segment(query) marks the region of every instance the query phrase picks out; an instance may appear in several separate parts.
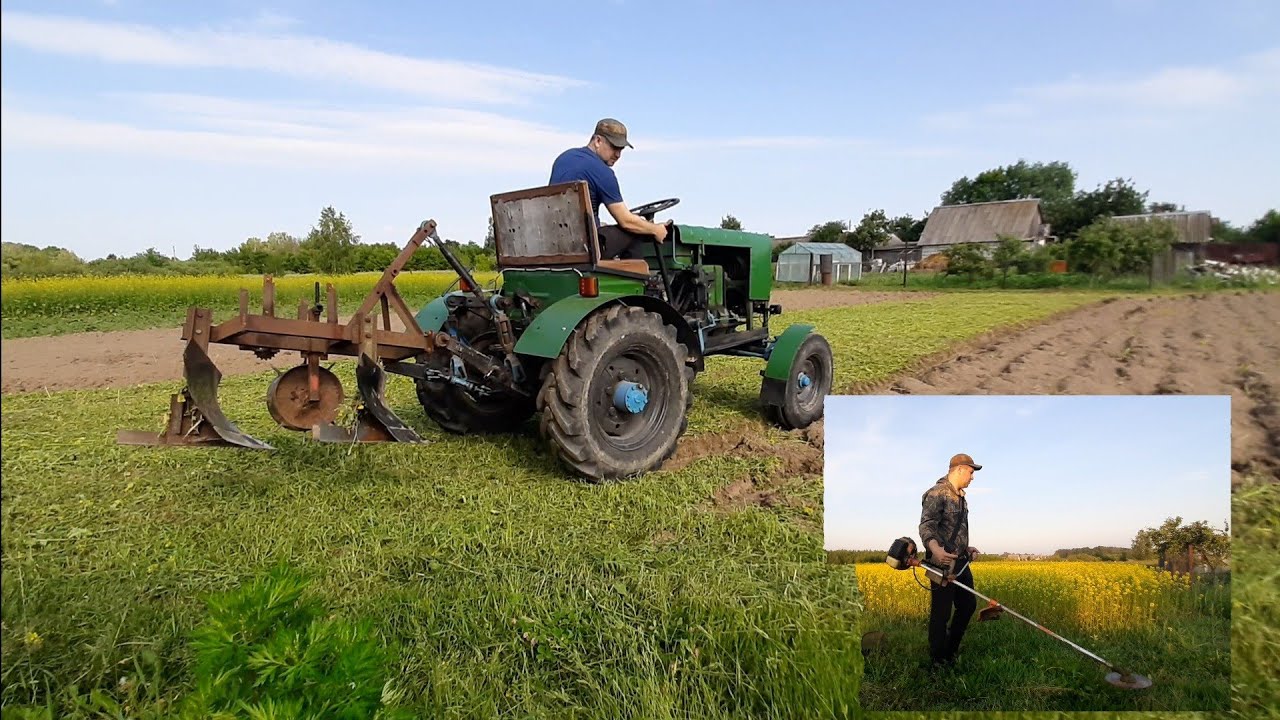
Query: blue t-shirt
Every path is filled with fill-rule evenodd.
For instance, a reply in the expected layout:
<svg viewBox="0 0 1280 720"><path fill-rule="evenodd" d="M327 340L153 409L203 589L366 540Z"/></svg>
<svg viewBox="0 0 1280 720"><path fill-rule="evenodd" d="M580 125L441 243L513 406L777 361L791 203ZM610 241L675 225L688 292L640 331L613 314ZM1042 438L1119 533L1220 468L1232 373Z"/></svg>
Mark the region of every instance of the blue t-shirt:
<svg viewBox="0 0 1280 720"><path fill-rule="evenodd" d="M588 147L580 147L567 150L558 156L553 164L549 184L555 184L583 180L588 183L591 206L595 215L597 226L600 226L599 206L621 202L622 198L615 172L593 151Z"/></svg>

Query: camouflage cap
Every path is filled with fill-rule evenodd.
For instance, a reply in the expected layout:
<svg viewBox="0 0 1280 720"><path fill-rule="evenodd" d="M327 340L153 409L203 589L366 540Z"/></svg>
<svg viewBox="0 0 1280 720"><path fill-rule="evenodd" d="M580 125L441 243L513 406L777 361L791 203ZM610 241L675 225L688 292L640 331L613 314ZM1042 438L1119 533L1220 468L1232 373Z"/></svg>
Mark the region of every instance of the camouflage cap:
<svg viewBox="0 0 1280 720"><path fill-rule="evenodd" d="M595 128L594 134L602 136L616 148L633 147L628 141L627 136L627 129L625 125L616 119L608 118L599 120Z"/></svg>
<svg viewBox="0 0 1280 720"><path fill-rule="evenodd" d="M949 468L952 468L963 465L971 467L975 471L980 470L983 465L976 464L970 455L962 453L954 455L950 460Z"/></svg>

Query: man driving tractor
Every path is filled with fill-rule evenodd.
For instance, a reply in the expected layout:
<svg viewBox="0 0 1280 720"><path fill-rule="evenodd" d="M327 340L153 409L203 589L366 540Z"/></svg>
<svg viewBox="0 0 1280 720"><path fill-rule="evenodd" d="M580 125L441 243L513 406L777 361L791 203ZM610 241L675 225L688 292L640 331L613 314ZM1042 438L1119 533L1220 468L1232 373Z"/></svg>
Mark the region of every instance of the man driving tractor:
<svg viewBox="0 0 1280 720"><path fill-rule="evenodd" d="M627 138L627 129L620 121L607 117L597 123L587 146L568 149L560 154L553 163L549 185L580 180L588 183L591 204L596 220L603 259L638 257L631 254L631 248L645 236L651 237L661 244L668 236L668 225L651 222L631 212L624 203L617 178L612 168L620 158L624 148L632 147ZM605 226L600 224L599 207L602 203L618 224Z"/></svg>

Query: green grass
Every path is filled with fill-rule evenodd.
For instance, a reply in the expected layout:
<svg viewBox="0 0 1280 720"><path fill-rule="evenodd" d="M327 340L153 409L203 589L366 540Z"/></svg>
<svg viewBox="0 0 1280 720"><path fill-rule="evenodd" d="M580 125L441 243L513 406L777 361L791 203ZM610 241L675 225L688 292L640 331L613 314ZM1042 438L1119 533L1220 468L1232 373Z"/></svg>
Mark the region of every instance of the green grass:
<svg viewBox="0 0 1280 720"><path fill-rule="evenodd" d="M255 313L262 312L262 275L237 276L124 276L53 278L4 281L0 304L3 320L0 330L4 339L92 331L128 330L179 326L184 322L188 306L195 305L212 309L220 320L238 311L240 288L249 292L249 311ZM314 303L314 282L321 282L321 302L325 304L325 283L333 282L337 291L340 314L353 313L380 277L381 273L359 273L339 276L291 275L275 278L277 316L295 318L300 300ZM402 272L396 279L396 288L414 311L455 283L458 277L451 271ZM476 273L476 280L486 284L494 280L496 273Z"/></svg>
<svg viewBox="0 0 1280 720"><path fill-rule="evenodd" d="M405 379L390 382L390 404L429 440L428 446L338 446L313 443L274 426L261 400L267 376L226 378L222 406L246 430L278 446L277 452L119 447L113 443L116 428L159 429L174 383L119 390L5 396L3 404L2 566L2 694L5 711L27 704L69 707L69 694L97 691L153 708L192 690L191 634L204 617L204 597L242 585L283 560L316 578L314 591L337 617L372 619L381 640L396 651L387 696L417 715L434 717L824 717L849 715L859 693L858 600L852 574L823 562L821 480L771 479L785 487L789 502L732 509L712 505L713 494L739 477L777 474L777 460L740 453L705 457L681 470L596 486L570 480L531 434L494 438L445 436L424 418ZM974 293L783 315L782 319L815 322L837 353L837 386L880 379L942 346L1011 323L1029 321L1097 298L1086 294ZM735 429L770 443L801 442L758 421L759 362L717 357L697 382L690 436ZM1240 563L1236 588L1274 609L1275 590L1244 576L1258 567ZM1251 637L1236 637L1236 653L1255 653L1265 664L1268 650ZM1252 684L1275 673L1274 662L1247 672ZM338 363L339 376L352 388L350 363ZM1274 538L1271 556L1259 560L1275 578Z"/></svg>
<svg viewBox="0 0 1280 720"><path fill-rule="evenodd" d="M953 671L934 672L927 666L926 618L908 618L880 611L865 603L862 627L886 632L888 643L867 661L861 700L864 708L880 710L1157 710L1168 711L1226 709L1230 707L1230 583L1207 582L1191 590L1166 590L1156 618L1148 624L1135 616L1132 626L1090 631L1059 611L1071 603L1059 594L1080 591L1050 590L1043 578L1031 581L1034 590L1021 593L1015 577L985 578L982 570L974 570L979 589L1116 664L1152 679L1153 690L1141 692L1116 689L1102 681L1106 668L1009 615L995 622L971 622ZM912 588L908 591L927 600L927 590ZM920 683L920 674L935 675L930 682Z"/></svg>
<svg viewBox="0 0 1280 720"><path fill-rule="evenodd" d="M1003 720L1056 720L1079 717L1094 720L1133 720L1259 718L1280 718L1276 698L1280 696L1280 485L1272 478L1257 477L1234 491L1231 608L1230 710L1187 712L1148 710L1067 713L1043 711L998 712L990 711L882 711L865 713L872 720L961 720L967 718L999 718ZM1117 638L1112 641L1160 648L1150 659L1149 669L1140 670L1157 682L1143 694L1158 690L1192 698L1188 684L1206 671L1189 655L1213 643L1205 635L1204 623L1179 624L1176 631L1146 641L1139 635ZM1121 691L1101 683L1096 664L1087 661L1079 667L1080 682L1097 684L1099 696L1113 697ZM1028 656L1022 642L1016 668L1000 671L1026 678L1037 667L1041 652ZM1074 666L1065 653L1075 653L1064 646L1055 652L1055 673ZM915 687L932 694L927 686L937 681L917 669L910 675ZM877 670L868 667L867 682L872 683ZM1131 699L1130 708L1151 700ZM1014 630L1008 624L999 629L1006 634ZM1161 685L1157 673L1166 675L1168 681ZM1013 688L1029 692L1031 684ZM990 676L992 669L980 668L979 672ZM1042 643L1061 645L1048 637ZM1009 693L1009 687L998 687L998 692ZM984 643L1001 639L994 635Z"/></svg>

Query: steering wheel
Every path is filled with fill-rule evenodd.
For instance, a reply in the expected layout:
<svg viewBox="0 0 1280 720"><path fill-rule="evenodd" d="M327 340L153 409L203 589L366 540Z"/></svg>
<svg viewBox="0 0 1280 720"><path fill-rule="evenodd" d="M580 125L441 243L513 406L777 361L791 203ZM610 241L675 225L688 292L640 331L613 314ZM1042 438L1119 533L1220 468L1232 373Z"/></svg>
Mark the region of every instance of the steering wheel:
<svg viewBox="0 0 1280 720"><path fill-rule="evenodd" d="M676 205L680 202L679 198L669 198L662 200L653 202L630 209L631 213L642 217L647 220L652 221L655 215Z"/></svg>

